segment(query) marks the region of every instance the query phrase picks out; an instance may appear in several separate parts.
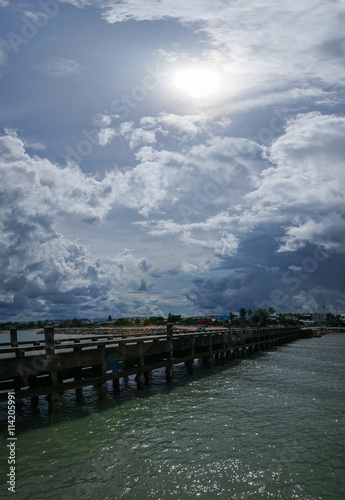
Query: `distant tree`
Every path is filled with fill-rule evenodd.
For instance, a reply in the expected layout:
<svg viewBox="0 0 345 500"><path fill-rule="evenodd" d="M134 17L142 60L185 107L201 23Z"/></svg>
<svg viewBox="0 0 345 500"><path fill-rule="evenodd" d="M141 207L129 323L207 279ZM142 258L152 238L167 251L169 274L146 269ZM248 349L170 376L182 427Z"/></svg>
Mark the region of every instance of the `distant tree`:
<svg viewBox="0 0 345 500"><path fill-rule="evenodd" d="M165 320L164 321L164 317L160 316L156 317L155 318L155 325L163 325Z"/></svg>
<svg viewBox="0 0 345 500"><path fill-rule="evenodd" d="M279 323L283 323L284 325L285 321L285 315L281 313L278 314L278 319Z"/></svg>
<svg viewBox="0 0 345 500"><path fill-rule="evenodd" d="M173 315L170 313L169 312L168 319L168 323L176 323L181 321L181 315Z"/></svg>
<svg viewBox="0 0 345 500"><path fill-rule="evenodd" d="M256 327L263 327L267 324L269 317L269 313L266 309L258 308L253 314L252 319Z"/></svg>
<svg viewBox="0 0 345 500"><path fill-rule="evenodd" d="M268 310L270 316L274 315L275 311L275 309L273 307L269 307Z"/></svg>
<svg viewBox="0 0 345 500"><path fill-rule="evenodd" d="M235 316L233 312L230 312L228 316L229 320L231 325L233 325L233 322L235 318Z"/></svg>
<svg viewBox="0 0 345 500"><path fill-rule="evenodd" d="M132 326L133 324L129 318L119 318L115 320L113 324L118 327Z"/></svg>
<svg viewBox="0 0 345 500"><path fill-rule="evenodd" d="M239 311L240 317L244 319L245 318L247 313L246 308L242 307Z"/></svg>
<svg viewBox="0 0 345 500"><path fill-rule="evenodd" d="M331 321L334 317L334 315L333 314L329 312L328 314L327 312L326 319L327 323L330 322L331 322Z"/></svg>
<svg viewBox="0 0 345 500"><path fill-rule="evenodd" d="M112 317L110 314L108 317L108 321L111 322L112 321Z"/></svg>
<svg viewBox="0 0 345 500"><path fill-rule="evenodd" d="M70 325L70 326L75 327L79 327L83 326L83 322L82 319L74 318L73 319L69 321Z"/></svg>

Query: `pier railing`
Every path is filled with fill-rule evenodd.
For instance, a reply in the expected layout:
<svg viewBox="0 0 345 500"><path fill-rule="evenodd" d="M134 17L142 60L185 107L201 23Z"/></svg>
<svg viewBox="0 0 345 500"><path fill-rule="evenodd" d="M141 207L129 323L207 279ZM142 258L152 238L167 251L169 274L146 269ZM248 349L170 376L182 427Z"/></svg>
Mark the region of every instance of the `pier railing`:
<svg viewBox="0 0 345 500"><path fill-rule="evenodd" d="M185 363L188 372L193 372L195 359L200 359L207 368L214 362L223 364L226 358L243 357L256 351L267 349L311 335L311 331L298 328L272 328L253 330L247 330L175 331L172 325L167 325L166 331L132 336L120 334L94 335L56 340L54 336L54 327L45 327L44 340L18 342L16 330L12 328L10 342L0 344L0 401L7 400L7 391L15 391L17 399L31 398L32 404L37 404L39 396L57 394L68 390L90 385L99 385L111 381L115 390L119 388L119 379L135 374L138 390L143 389L148 381L150 371L160 368L165 368L168 383L173 379L173 364Z"/></svg>

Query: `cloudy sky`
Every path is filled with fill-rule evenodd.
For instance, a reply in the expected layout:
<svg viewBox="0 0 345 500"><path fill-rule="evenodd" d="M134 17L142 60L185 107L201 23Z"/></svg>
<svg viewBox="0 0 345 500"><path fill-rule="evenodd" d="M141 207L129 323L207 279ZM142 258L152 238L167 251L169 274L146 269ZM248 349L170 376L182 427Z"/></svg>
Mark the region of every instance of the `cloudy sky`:
<svg viewBox="0 0 345 500"><path fill-rule="evenodd" d="M273 307L277 311L326 311L345 313L344 261L345 249L345 127L344 104L345 59L345 3L341 0L139 0L25 0L18 2L0 0L0 321L75 317L92 318L181 314L226 314L241 308Z"/></svg>

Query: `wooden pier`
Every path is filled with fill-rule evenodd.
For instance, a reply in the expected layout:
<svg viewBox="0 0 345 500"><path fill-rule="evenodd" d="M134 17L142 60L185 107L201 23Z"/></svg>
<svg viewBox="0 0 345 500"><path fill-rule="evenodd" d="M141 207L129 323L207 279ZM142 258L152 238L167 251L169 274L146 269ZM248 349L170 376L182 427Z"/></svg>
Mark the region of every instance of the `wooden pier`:
<svg viewBox="0 0 345 500"><path fill-rule="evenodd" d="M225 330L187 332L175 331L172 324L168 324L164 332L153 335L129 336L112 334L100 336L96 333L89 337L68 338L61 340L54 339L54 327L45 327L44 340L25 342L17 342L17 330L11 329L11 343L0 344L0 401L7 401L7 391L15 391L17 400L31 397L31 404L36 407L40 396L48 396L48 401L52 396L68 390L93 385L102 385L111 380L115 391L119 389L119 380L135 374L138 390L142 390L148 382L150 372L160 368L165 368L167 382L173 381L173 365L185 362L187 372L193 373L195 359L200 359L205 367L210 367L213 362L224 364L226 359L242 357L261 350L266 350L302 338L311 337L311 330L296 328L272 328L253 330Z"/></svg>

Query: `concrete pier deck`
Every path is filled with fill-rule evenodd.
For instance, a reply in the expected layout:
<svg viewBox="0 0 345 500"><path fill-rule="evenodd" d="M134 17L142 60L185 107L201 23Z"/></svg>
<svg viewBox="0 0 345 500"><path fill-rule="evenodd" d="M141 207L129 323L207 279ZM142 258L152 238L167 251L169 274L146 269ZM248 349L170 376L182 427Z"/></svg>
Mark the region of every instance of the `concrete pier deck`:
<svg viewBox="0 0 345 500"><path fill-rule="evenodd" d="M312 330L297 328L268 328L245 330L183 331L175 332L172 324L168 324L165 331L147 335L127 336L112 334L98 336L96 332L89 337L77 337L60 340L54 339L54 327L45 327L45 340L29 342L18 342L16 329L11 329L11 342L0 344L0 401L7 401L7 391L15 391L16 399L32 398L32 404L37 404L39 396L48 396L61 393L67 390L93 385L100 385L112 380L114 389L118 389L120 378L136 375L137 389L142 390L149 379L148 374L153 370L165 367L167 382L173 380L173 365L185 362L187 371L192 374L195 360L201 359L205 367L210 367L214 360L223 364L226 358L243 357L260 350L264 350L303 338L312 337Z"/></svg>

